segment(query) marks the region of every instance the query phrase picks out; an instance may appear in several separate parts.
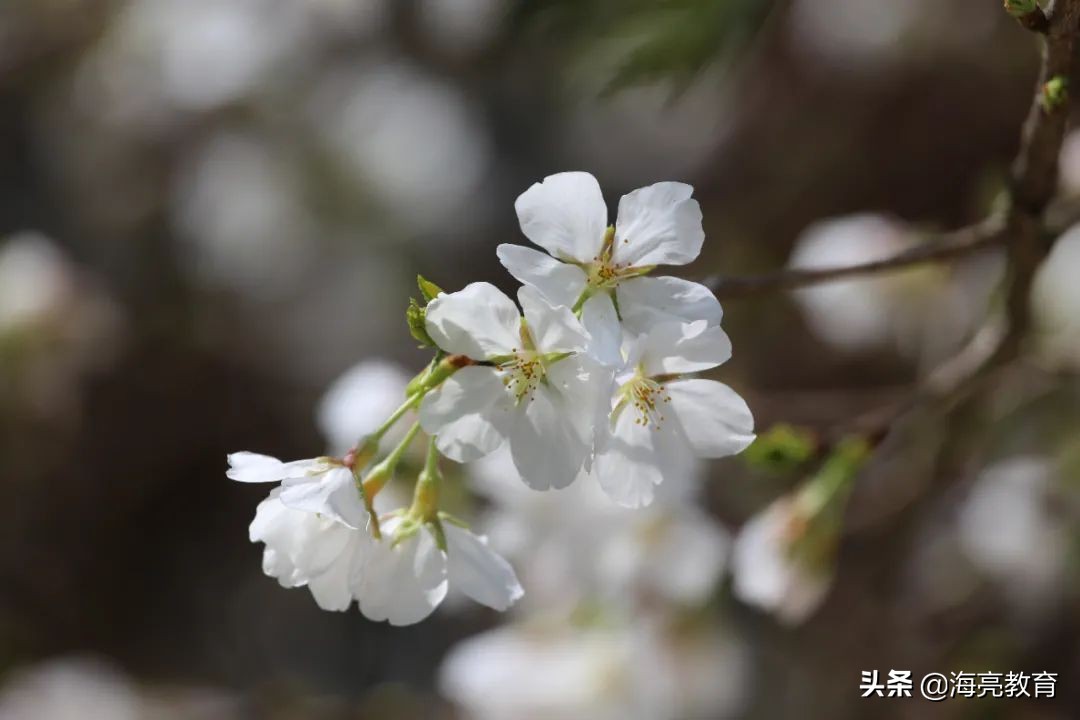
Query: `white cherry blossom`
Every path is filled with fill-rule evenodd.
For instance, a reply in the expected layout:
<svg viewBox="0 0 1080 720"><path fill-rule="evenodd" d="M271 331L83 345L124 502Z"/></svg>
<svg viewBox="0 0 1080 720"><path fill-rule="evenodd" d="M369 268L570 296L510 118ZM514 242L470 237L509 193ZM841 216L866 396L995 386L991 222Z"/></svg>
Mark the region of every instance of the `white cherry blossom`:
<svg viewBox="0 0 1080 720"><path fill-rule="evenodd" d="M658 321L677 319L685 321L706 320L712 325L719 324L723 311L711 291L699 284L672 277L652 277L648 275L656 265L684 265L698 257L704 240L701 212L690 185L674 182L662 182L633 191L621 198L614 230L608 230L607 211L597 179L586 172L567 172L550 176L531 187L517 199L515 206L524 235L548 253L517 245L500 245L497 251L500 261L516 279L539 290L550 303L580 310L582 320L609 362L617 363L621 321L633 332L642 332Z"/></svg>
<svg viewBox="0 0 1080 720"><path fill-rule="evenodd" d="M352 470L337 458L323 457L285 462L273 457L249 452L238 452L228 455L229 469L225 475L232 480L248 483L281 482L280 502L292 508L322 515L339 521L352 528L366 528L368 514L361 493L356 485Z"/></svg>
<svg viewBox="0 0 1080 720"><path fill-rule="evenodd" d="M249 531L251 542L264 542L263 570L266 575L277 579L282 586L287 588L307 586L318 604L323 610L344 611L350 607L354 596L352 587L353 577L363 576L363 568L375 549L375 542L366 529L354 529L323 515L292 508L281 502L281 488L276 488L258 507Z"/></svg>
<svg viewBox="0 0 1080 720"><path fill-rule="evenodd" d="M383 524L383 541L375 544L368 563L357 567L354 588L362 613L371 620L387 620L393 625L409 625L425 619L445 598L450 585L481 604L503 612L524 594L509 563L489 548L485 538L448 522L440 524L446 543L446 551L441 550L429 523L395 539L407 520L397 515Z"/></svg>
<svg viewBox="0 0 1080 720"><path fill-rule="evenodd" d="M509 298L489 283L473 283L460 291L438 296L427 307L427 331L440 348L450 353L461 354L487 365L473 365L460 369L424 398L419 415L424 430L436 436L438 449L449 458L461 462L475 460L499 448L504 442L509 445L514 464L525 482L536 490L569 485L588 459L601 398L607 391L610 374L584 356L589 337L567 307L551 307L534 288L522 287L518 295L525 318Z"/></svg>
<svg viewBox="0 0 1080 720"><path fill-rule="evenodd" d="M684 375L713 368L729 359L732 347L724 331L702 320L692 323L661 323L630 345L627 370L618 379L609 420L597 432L593 471L600 484L613 500L627 507L642 507L651 503L655 488L665 476L683 466L692 457L717 458L739 453L754 440L753 417L744 400L731 388L719 382Z"/></svg>

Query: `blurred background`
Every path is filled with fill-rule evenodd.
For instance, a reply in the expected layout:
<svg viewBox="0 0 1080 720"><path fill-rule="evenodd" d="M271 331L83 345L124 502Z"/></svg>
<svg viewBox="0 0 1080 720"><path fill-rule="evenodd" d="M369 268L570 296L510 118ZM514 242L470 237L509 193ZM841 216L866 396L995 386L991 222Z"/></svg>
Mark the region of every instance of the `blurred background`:
<svg viewBox="0 0 1080 720"><path fill-rule="evenodd" d="M493 489L490 466L457 474L472 495L469 514L510 557L534 601L506 616L454 602L423 624L401 629L319 609L305 589L284 590L260 572L261 547L247 542L247 526L265 490L226 481L225 453L243 449L289 458L313 457L337 441L318 408L328 386L361 361L400 365L406 379L426 362L403 322L417 272L450 289L478 279L514 287L493 253L498 242L522 242L512 203L529 185L556 171L586 170L598 176L611 209L626 191L666 179L694 184L709 238L701 259L680 271L687 278L863 261L985 216L1001 190L1037 76L1038 44L993 2L970 0L7 0L0 4L0 718L640 718L1080 718L1080 288L1080 232L1065 236L1038 277L1029 351L973 412L925 423L928 446L948 445L944 464L909 446L869 469L903 479L892 490L854 496L853 509L869 507L809 578L754 575L767 565L751 535L816 471L733 459L701 468L700 489L645 516L604 520L600 541L569 531L570 514ZM990 252L947 266L724 304L735 357L716 374L746 397L763 433L781 422L813 445L889 408L997 317L1002 263ZM860 671L878 669L923 672L1058 672L1056 698L860 699ZM1070 138L1063 153L1062 198L1080 196L1080 139ZM566 536L553 550L519 540Z"/></svg>

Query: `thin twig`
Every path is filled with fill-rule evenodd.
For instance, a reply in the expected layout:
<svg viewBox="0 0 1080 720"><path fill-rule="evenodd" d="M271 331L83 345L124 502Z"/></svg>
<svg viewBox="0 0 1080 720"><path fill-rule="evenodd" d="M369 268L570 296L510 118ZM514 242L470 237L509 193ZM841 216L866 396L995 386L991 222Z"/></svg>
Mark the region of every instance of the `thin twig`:
<svg viewBox="0 0 1080 720"><path fill-rule="evenodd" d="M1005 225L1000 218L992 217L984 222L942 235L904 250L890 257L859 264L824 268L787 269L751 276L730 277L712 276L702 282L721 300L736 299L754 295L795 289L842 279L899 270L916 265L950 260L969 255L999 244L1003 241Z"/></svg>

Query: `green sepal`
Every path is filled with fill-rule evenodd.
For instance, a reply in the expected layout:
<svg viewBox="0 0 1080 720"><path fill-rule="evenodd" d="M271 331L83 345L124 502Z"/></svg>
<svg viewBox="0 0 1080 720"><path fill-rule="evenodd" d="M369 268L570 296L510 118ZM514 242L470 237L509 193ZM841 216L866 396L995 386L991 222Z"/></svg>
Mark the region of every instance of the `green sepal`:
<svg viewBox="0 0 1080 720"><path fill-rule="evenodd" d="M420 347L435 347L435 344L428 333L426 327L426 310L416 299L411 298L406 313L406 318L411 336L420 343Z"/></svg>
<svg viewBox="0 0 1080 720"><path fill-rule="evenodd" d="M444 552L448 552L447 547L447 542L444 530L438 517L424 522L432 534L438 548Z"/></svg>
<svg viewBox="0 0 1080 720"><path fill-rule="evenodd" d="M470 524L462 519L448 512L440 511L437 516L441 521L446 522L466 530L470 530Z"/></svg>
<svg viewBox="0 0 1080 720"><path fill-rule="evenodd" d="M417 277L417 285L426 303L428 303L444 292L442 288L418 274Z"/></svg>

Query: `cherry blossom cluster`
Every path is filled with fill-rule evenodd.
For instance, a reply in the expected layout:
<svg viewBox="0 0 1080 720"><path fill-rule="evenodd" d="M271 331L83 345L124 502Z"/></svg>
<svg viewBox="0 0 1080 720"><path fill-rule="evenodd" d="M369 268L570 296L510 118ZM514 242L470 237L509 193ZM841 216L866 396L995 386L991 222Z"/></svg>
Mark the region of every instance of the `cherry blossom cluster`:
<svg viewBox="0 0 1080 720"><path fill-rule="evenodd" d="M721 383L696 376L729 360L732 345L720 325L723 311L705 286L677 278L653 275L659 265L686 265L699 255L704 239L701 211L689 185L667 181L631 192L620 200L616 225L611 226L598 182L586 172L553 174L521 195L515 205L524 236L542 249L502 244L496 254L518 282L517 303L490 283L477 282L449 294L421 279L426 305L414 303L408 315L413 335L434 351L432 362L407 385L403 402L343 455L288 462L248 452L230 455L228 477L243 482L279 483L258 508L250 539L265 544L263 570L286 587L308 586L321 608L344 611L355 601L365 616L401 625L420 621L442 602L450 585L483 605L504 611L524 594L512 567L464 523L441 508L442 457L460 463L475 461L501 449L513 465L506 482L522 482L533 490L561 489L576 483L594 483L617 505L635 509L649 505L659 484L695 458L718 458L738 453L754 441L752 414L738 393ZM421 432L429 440L410 506L394 508L375 501L402 467L402 459ZM407 417L413 423L403 435L394 428Z"/></svg>

